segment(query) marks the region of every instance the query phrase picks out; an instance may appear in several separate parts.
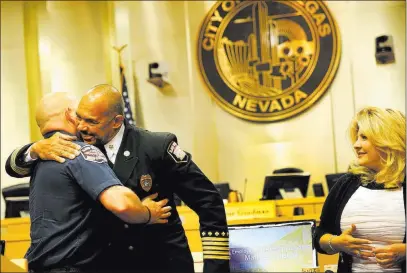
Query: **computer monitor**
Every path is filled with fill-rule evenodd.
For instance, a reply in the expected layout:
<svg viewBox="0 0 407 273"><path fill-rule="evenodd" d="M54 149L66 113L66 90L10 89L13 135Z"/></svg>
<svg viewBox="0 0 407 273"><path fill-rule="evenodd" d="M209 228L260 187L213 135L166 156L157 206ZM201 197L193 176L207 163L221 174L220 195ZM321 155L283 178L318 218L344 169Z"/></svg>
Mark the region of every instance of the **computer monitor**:
<svg viewBox="0 0 407 273"><path fill-rule="evenodd" d="M277 174L269 176L266 176L263 189L263 193L262 200L274 200L283 199L281 192L280 194L280 189L284 189L285 192L293 192L297 188L299 189L303 197L306 197L306 195L310 178L310 173L291 173L289 174Z"/></svg>
<svg viewBox="0 0 407 273"><path fill-rule="evenodd" d="M312 235L316 225L314 220L308 220L306 221L296 221L281 223L270 223L229 226L230 262L230 266L231 272L302 272L302 268L313 268L317 267L317 254L312 241Z"/></svg>
<svg viewBox="0 0 407 273"><path fill-rule="evenodd" d="M216 188L219 192L223 200L224 199L228 199L229 194L231 190L230 191L230 187L229 183L216 183L214 184Z"/></svg>
<svg viewBox="0 0 407 273"><path fill-rule="evenodd" d="M331 190L337 181L340 177L346 174L347 173L338 173L334 174L326 174L326 180L329 192Z"/></svg>

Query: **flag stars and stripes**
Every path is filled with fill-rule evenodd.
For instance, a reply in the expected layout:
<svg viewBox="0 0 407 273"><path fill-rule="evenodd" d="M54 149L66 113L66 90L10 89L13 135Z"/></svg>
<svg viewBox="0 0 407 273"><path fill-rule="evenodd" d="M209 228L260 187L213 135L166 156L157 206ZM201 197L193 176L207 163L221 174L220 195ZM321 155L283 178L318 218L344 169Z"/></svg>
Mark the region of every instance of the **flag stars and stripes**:
<svg viewBox="0 0 407 273"><path fill-rule="evenodd" d="M122 90L122 94L125 106L124 111L125 118L129 123L130 124L134 124L133 116L132 112L129 98L128 93L127 85L125 77L124 70L123 66L121 64L120 69L121 76Z"/></svg>

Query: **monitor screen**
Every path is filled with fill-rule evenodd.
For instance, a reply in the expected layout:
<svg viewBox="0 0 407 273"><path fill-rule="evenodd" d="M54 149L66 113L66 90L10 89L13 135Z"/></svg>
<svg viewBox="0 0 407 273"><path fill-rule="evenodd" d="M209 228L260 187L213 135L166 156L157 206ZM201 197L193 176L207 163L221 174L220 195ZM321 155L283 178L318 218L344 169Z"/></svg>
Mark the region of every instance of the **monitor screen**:
<svg viewBox="0 0 407 273"><path fill-rule="evenodd" d="M317 267L317 254L312 243L312 236L316 221L310 220L308 221L300 221L281 223L272 223L241 226L229 226L230 256L230 264L231 272L301 272L302 268Z"/></svg>
<svg viewBox="0 0 407 273"><path fill-rule="evenodd" d="M263 200L274 200L283 199L283 196L281 194L280 189L283 189L288 192L292 192L295 188L299 189L303 197L306 197L306 195L310 178L310 173L298 173L296 174L292 173L289 174L279 174L268 176L265 179L263 191Z"/></svg>

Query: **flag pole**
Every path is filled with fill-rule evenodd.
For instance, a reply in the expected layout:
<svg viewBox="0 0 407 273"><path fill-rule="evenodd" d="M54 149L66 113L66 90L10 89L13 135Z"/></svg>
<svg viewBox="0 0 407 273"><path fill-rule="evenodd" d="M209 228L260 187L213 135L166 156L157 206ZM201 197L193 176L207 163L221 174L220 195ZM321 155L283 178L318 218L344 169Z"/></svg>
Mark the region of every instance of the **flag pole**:
<svg viewBox="0 0 407 273"><path fill-rule="evenodd" d="M124 67L122 63L122 54L121 56L123 49L125 49L127 46L127 44L125 44L119 47L113 46L113 49L118 53L118 57L119 67L120 67L122 71L120 71L120 91L122 92L123 79L124 71Z"/></svg>

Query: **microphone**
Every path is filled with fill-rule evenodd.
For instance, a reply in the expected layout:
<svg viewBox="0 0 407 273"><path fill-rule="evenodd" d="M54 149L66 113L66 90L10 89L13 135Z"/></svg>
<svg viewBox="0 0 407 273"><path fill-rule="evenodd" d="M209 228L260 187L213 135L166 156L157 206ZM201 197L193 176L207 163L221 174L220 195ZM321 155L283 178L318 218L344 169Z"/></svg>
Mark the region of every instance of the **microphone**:
<svg viewBox="0 0 407 273"><path fill-rule="evenodd" d="M246 200L246 194L247 182L247 178L245 178L244 186L243 197L244 197L242 201Z"/></svg>

